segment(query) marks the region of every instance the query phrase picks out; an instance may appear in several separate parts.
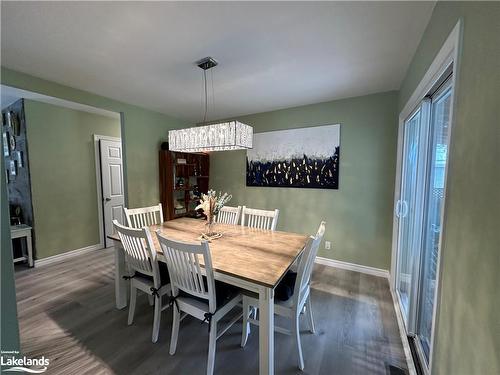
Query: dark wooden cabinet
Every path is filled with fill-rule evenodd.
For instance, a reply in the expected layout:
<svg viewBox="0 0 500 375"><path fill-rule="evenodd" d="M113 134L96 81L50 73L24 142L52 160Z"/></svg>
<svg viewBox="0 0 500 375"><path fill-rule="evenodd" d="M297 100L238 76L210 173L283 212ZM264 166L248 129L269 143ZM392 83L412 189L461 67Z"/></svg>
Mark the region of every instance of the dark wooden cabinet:
<svg viewBox="0 0 500 375"><path fill-rule="evenodd" d="M194 211L199 202L199 194L203 193L207 193L209 185L209 170L210 164L208 155L199 153L184 153L165 150L159 150L159 168L160 198L163 208L165 220L171 220L182 216L198 217L203 216Z"/></svg>

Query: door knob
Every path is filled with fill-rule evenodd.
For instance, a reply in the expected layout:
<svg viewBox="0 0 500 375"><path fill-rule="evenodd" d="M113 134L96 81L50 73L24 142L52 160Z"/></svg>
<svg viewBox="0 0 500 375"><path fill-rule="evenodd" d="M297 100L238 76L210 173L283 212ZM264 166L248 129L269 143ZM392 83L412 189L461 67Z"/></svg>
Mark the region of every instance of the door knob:
<svg viewBox="0 0 500 375"><path fill-rule="evenodd" d="M107 197L105 199L106 203L107 202L111 201L111 198Z"/></svg>

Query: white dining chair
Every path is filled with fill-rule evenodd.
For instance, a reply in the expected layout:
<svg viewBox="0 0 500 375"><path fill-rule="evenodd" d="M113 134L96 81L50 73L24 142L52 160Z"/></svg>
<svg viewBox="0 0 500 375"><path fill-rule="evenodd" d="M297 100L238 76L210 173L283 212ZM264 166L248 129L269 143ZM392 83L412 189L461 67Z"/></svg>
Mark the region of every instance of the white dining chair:
<svg viewBox="0 0 500 375"><path fill-rule="evenodd" d="M275 230L277 225L279 213L279 209L271 210L254 209L243 206L242 210L242 214L241 225L260 229Z"/></svg>
<svg viewBox="0 0 500 375"><path fill-rule="evenodd" d="M128 319L128 325L132 325L134 317L136 304L137 290L139 290L154 298L154 315L152 335L152 343L157 342L160 324L162 307L162 296L166 295L170 295L170 289L168 269L159 266L151 235L148 229L144 228L140 229L130 228L120 225L117 220L113 220L114 227L120 238L123 247L130 275L123 278L130 280L130 301Z"/></svg>
<svg viewBox="0 0 500 375"><path fill-rule="evenodd" d="M139 228L147 227L151 225L160 224L164 222L161 202L157 205L153 206L130 209L124 207L124 211L128 227ZM149 303L152 307L154 304L154 300L152 296L148 296Z"/></svg>
<svg viewBox="0 0 500 375"><path fill-rule="evenodd" d="M241 313L232 319L226 327L217 334L217 326L219 321L243 299L238 289L223 283L215 282L208 242L193 244L174 241L162 235L158 231L157 236L168 267L171 280L173 321L172 333L169 354L174 355L176 351L180 322L185 315L181 317L181 311L198 319L208 323L209 333L209 348L207 366L207 374L212 375L214 371L216 340L223 334L237 321L242 317ZM203 262L204 272L200 263L201 258Z"/></svg>
<svg viewBox="0 0 500 375"><path fill-rule="evenodd" d="M300 339L300 315L305 312L307 316L309 328L311 333L315 333L310 292L310 279L316 255L325 231L325 222L322 221L316 235L309 238L306 244L301 258L298 265L298 269L297 273L289 272L275 289L275 305L274 310L276 315L289 318L291 322L291 329L275 326L275 330L280 333L288 334L293 336L296 344L298 357L298 366L300 370L304 370L304 363ZM241 346L245 347L250 329L249 324L259 325L259 321L255 317L251 318L253 309L258 307L259 303L258 295L248 294L243 295L243 326ZM292 295L288 296L285 288L293 291ZM285 297L280 299L280 293Z"/></svg>
<svg viewBox="0 0 500 375"><path fill-rule="evenodd" d="M126 218L128 226L134 228L140 228L157 224L161 224L164 220L161 202L160 204L154 206L137 208L131 209L124 207L124 211Z"/></svg>
<svg viewBox="0 0 500 375"><path fill-rule="evenodd" d="M223 207L222 207L218 214L216 218L216 222L218 223L222 223L236 225L238 224L240 218L242 206L235 207L225 206Z"/></svg>

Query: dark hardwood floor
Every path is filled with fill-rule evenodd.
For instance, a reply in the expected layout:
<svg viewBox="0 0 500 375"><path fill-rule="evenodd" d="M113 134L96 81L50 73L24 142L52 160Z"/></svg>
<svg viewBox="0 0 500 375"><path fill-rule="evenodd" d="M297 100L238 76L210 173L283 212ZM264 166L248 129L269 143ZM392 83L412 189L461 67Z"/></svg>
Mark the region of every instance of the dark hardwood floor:
<svg viewBox="0 0 500 375"><path fill-rule="evenodd" d="M172 316L169 309L163 312L159 340L155 345L151 341L153 312L145 295L139 295L134 325L127 326L127 310L119 311L114 306L113 252L109 249L81 255L33 269L16 268L16 282L20 331L23 354L32 357L46 356L51 361L47 374L205 374L208 345L207 326L190 316L182 322L176 356L168 355ZM316 265L313 273L312 290L313 309L317 333L313 335L307 332L307 322L303 322L302 343L305 361L304 374L390 374L389 366L401 367L406 372L407 368L388 283L385 279L324 266ZM258 329L254 328L244 349L240 348L241 323L236 323L217 343L215 374L258 374ZM296 353L291 337L275 333L275 374L301 374L296 365Z"/></svg>

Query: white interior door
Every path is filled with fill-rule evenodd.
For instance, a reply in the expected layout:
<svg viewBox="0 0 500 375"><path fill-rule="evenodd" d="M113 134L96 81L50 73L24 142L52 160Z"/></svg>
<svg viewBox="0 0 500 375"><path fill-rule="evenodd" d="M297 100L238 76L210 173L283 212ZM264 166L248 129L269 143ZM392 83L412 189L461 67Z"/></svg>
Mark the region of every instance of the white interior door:
<svg viewBox="0 0 500 375"><path fill-rule="evenodd" d="M99 145L100 152L101 170L102 192L105 238L105 243L106 247L112 246L111 240L106 237L113 233L113 226L112 221L116 219L119 223L124 223L123 211L124 203L123 175L122 152L121 142L101 139Z"/></svg>

